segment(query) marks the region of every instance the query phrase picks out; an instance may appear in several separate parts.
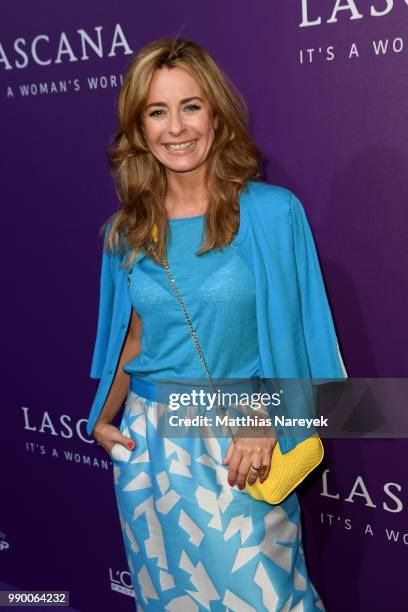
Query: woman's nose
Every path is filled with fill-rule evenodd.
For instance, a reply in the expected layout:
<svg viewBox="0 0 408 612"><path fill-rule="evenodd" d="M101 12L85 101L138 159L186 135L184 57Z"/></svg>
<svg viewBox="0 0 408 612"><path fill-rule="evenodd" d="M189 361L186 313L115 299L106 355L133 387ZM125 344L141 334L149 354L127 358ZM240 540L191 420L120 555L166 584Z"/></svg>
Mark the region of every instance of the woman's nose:
<svg viewBox="0 0 408 612"><path fill-rule="evenodd" d="M169 125L169 132L174 135L177 135L183 132L184 128L185 127L182 119L178 112L170 114Z"/></svg>

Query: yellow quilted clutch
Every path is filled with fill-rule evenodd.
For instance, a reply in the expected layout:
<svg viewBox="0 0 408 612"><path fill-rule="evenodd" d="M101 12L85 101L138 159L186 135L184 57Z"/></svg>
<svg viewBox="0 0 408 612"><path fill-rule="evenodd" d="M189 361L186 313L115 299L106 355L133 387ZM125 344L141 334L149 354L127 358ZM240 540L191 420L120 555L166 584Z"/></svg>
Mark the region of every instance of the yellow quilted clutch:
<svg viewBox="0 0 408 612"><path fill-rule="evenodd" d="M250 494L253 498L267 502L271 504L279 504L304 480L309 473L319 465L323 458L324 454L324 450L322 442L317 433L298 444L290 451L286 453L282 453L278 441L273 449L271 468L268 478L261 484L258 479L253 485L246 484L245 491Z"/></svg>

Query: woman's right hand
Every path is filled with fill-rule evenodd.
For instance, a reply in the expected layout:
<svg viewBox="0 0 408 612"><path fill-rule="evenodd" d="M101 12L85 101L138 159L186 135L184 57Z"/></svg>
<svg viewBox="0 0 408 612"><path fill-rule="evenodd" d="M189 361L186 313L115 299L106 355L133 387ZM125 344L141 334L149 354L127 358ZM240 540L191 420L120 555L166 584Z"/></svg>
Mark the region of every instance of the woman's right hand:
<svg viewBox="0 0 408 612"><path fill-rule="evenodd" d="M125 447L127 450L132 451L135 447L135 443L131 438L124 436L116 426L114 426L107 421L99 420L95 425L93 432L93 436L97 443L104 448L105 451L110 455L113 447L115 444L119 444Z"/></svg>

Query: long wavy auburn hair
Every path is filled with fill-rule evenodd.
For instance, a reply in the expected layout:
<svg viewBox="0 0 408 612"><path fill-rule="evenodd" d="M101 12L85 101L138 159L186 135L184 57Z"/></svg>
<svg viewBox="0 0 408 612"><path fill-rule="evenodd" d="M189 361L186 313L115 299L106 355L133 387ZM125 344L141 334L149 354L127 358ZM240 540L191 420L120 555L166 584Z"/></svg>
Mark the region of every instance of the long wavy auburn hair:
<svg viewBox="0 0 408 612"><path fill-rule="evenodd" d="M105 233L104 248L111 252L118 250L123 256L130 247L130 254L122 267L130 267L136 254L142 251L160 264L165 253L171 230L164 203L167 186L165 167L151 154L144 138L142 126L142 113L146 104L150 83L155 70L163 68L183 67L196 79L209 102L212 118L218 117L218 124L215 130L213 143L207 159L206 180L208 191L208 204L205 216L205 237L197 256L215 248L221 248L231 242L239 227L239 195L249 179L258 179L260 175L261 153L248 133L248 114L245 101L232 83L203 48L193 42L176 37L159 39L143 47L132 59L123 80L118 99L118 126L107 154L111 173L121 206L104 224L100 231ZM155 241L152 233L155 224Z"/></svg>

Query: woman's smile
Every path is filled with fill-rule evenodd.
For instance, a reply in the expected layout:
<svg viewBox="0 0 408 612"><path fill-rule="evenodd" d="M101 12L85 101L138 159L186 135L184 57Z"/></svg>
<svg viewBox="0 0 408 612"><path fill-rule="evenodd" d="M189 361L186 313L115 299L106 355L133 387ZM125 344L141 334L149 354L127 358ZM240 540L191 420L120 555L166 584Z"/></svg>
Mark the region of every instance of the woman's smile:
<svg viewBox="0 0 408 612"><path fill-rule="evenodd" d="M178 155L183 154L189 153L194 146L198 139L193 140L186 141L179 143L165 143L164 146L169 153L174 153Z"/></svg>

